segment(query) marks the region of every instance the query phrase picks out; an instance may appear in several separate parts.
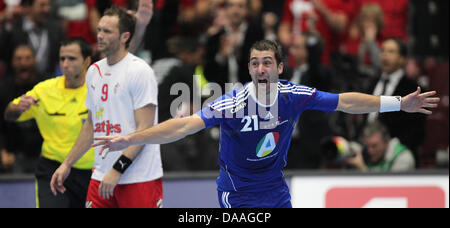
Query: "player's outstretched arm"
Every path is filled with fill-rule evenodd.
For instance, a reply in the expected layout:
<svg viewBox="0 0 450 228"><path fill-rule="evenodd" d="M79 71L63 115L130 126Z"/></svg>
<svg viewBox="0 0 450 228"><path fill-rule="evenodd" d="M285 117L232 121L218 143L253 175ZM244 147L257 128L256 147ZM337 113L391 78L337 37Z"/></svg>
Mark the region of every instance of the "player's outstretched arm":
<svg viewBox="0 0 450 228"><path fill-rule="evenodd" d="M381 97L366 94L358 93L345 93L339 94L339 101L337 111L341 111L346 113L355 114L364 114L372 112L395 111L403 111L411 113L421 113L429 115L433 113L426 108L434 108L438 107L438 103L440 102L440 98L434 96L436 95L436 91L422 93L419 86L416 91L410 94L399 99L397 105L394 97L387 98L386 102L382 101ZM387 109L381 106L392 106ZM396 110L395 106L399 107Z"/></svg>
<svg viewBox="0 0 450 228"><path fill-rule="evenodd" d="M94 137L94 141L97 141L91 146L95 147L98 146L102 146L102 147L99 153L103 154L103 150L107 149L110 151L117 151L122 150L132 145L157 144L165 144L177 141L187 136L198 132L206 127L204 121L197 115L195 114L189 117L177 119L172 119L142 131L137 132L126 136L114 136Z"/></svg>

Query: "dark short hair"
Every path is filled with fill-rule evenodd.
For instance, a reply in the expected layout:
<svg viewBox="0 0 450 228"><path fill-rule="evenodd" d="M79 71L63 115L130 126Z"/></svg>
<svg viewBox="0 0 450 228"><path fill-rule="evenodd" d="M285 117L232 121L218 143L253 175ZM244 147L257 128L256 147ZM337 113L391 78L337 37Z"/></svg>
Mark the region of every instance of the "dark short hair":
<svg viewBox="0 0 450 228"><path fill-rule="evenodd" d="M127 13L127 12L124 8L113 5L113 6L105 11L104 16L118 16L119 20L119 30L120 34L122 34L126 32L130 32L130 36L129 40L127 40L126 44L126 48L128 48L135 32L136 21L135 17Z"/></svg>
<svg viewBox="0 0 450 228"><path fill-rule="evenodd" d="M257 42L251 47L249 54L249 62L251 57L251 53L253 50L264 51L273 51L278 65L283 62L284 58L284 56L282 48L280 44L274 41L266 40L262 40Z"/></svg>
<svg viewBox="0 0 450 228"><path fill-rule="evenodd" d="M80 48L83 58L85 59L88 57L92 57L93 52L92 49L91 45L84 39L80 37L73 37L64 40L60 43L60 47L74 44L78 44Z"/></svg>
<svg viewBox="0 0 450 228"><path fill-rule="evenodd" d="M173 37L167 41L168 45L171 46L172 51L176 54L183 53L181 52L186 52L191 53L196 52L201 45L198 40L193 38L187 37Z"/></svg>
<svg viewBox="0 0 450 228"><path fill-rule="evenodd" d="M399 55L405 58L406 58L408 54L408 50L407 46L405 42L399 38L394 37L390 37L386 39L385 40L384 42L388 41L392 41L396 43L397 46L399 51Z"/></svg>
<svg viewBox="0 0 450 228"><path fill-rule="evenodd" d="M28 44L22 43L24 44L20 44L14 47L13 54L14 55L16 51L20 48L26 48L30 50L34 58L35 56L36 58L36 54L34 49Z"/></svg>

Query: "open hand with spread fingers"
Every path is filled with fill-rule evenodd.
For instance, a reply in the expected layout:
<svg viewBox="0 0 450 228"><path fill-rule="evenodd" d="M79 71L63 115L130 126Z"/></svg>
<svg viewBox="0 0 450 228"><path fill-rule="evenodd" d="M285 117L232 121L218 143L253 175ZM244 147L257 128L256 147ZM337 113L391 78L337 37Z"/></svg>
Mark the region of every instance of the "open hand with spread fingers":
<svg viewBox="0 0 450 228"><path fill-rule="evenodd" d="M98 141L93 144L92 143L92 147L102 146L99 152L100 155L102 155L102 158L105 158L108 152L118 151L123 150L130 146L131 145L127 136L102 136L100 137L94 137L94 141Z"/></svg>
<svg viewBox="0 0 450 228"><path fill-rule="evenodd" d="M429 108L437 108L440 101L440 97L433 97L437 94L436 91L432 91L423 93L421 93L421 89L419 86L416 91L402 98L401 106L401 110L410 113L421 113L429 115L432 114L432 111L426 109Z"/></svg>
<svg viewBox="0 0 450 228"><path fill-rule="evenodd" d="M139 3L138 8L136 14L137 22L143 24L147 25L151 20L153 16L153 8L154 8L153 4L153 0L139 0Z"/></svg>

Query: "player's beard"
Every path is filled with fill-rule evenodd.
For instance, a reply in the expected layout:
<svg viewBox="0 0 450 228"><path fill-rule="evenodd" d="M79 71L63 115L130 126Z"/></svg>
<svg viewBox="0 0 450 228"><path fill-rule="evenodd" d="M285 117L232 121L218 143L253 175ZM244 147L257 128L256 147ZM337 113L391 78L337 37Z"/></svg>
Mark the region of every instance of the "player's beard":
<svg viewBox="0 0 450 228"><path fill-rule="evenodd" d="M106 55L107 56L113 55L113 54L117 53L120 47L120 46L119 42L99 42L98 47L98 51Z"/></svg>

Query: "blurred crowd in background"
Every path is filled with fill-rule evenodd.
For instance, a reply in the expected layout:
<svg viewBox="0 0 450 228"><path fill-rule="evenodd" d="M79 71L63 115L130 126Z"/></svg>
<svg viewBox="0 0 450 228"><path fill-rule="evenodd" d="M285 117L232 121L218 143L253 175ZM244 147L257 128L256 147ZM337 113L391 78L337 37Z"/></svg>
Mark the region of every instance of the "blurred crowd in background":
<svg viewBox="0 0 450 228"><path fill-rule="evenodd" d="M330 115L316 111L306 112L300 117L289 151L287 169L351 169L383 171L408 171L419 169L448 168L449 123L448 105L449 79L448 64L448 0L193 0L154 0L154 13L141 46L134 53L149 63L155 71L159 86L159 123L171 118L170 103L180 95L170 95L172 84L180 82L193 86L207 87L208 81L220 84L239 82L243 84L251 80L248 71L248 54L252 43L263 39L276 40L283 46L286 55L284 71L280 78L334 93L353 91L377 95L406 95L421 87L423 91L436 90L442 104L430 115L398 113L362 115L349 115L336 112ZM40 81L62 75L58 65L59 43L66 37L82 37L94 47L94 62L103 57L96 51L96 26L104 10L114 4L133 10L137 8L138 0L0 0L0 112L2 116L8 103L31 89ZM0 146L1 154L0 173L32 173L41 149L42 139L34 121L22 123L11 123L0 119ZM175 143L160 146L165 171L218 170L219 128L212 128ZM207 93L193 93L203 101L212 95ZM197 111L187 107L180 116Z"/></svg>

